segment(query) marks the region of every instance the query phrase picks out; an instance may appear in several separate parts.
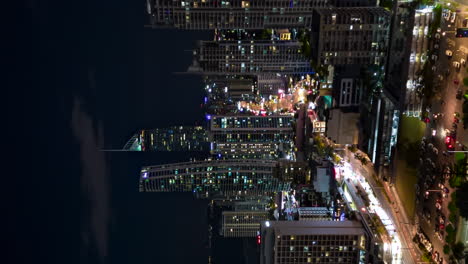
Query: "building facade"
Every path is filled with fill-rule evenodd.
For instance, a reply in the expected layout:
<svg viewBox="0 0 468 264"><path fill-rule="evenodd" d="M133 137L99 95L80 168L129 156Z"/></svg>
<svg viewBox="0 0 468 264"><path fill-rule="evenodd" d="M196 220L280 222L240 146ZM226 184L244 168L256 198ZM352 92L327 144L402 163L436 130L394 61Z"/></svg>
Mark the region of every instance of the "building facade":
<svg viewBox="0 0 468 264"><path fill-rule="evenodd" d="M355 221L266 221L261 224L261 249L260 264L312 263L357 263L361 264L368 263L369 256L369 250L371 246L371 239L361 222Z"/></svg>
<svg viewBox="0 0 468 264"><path fill-rule="evenodd" d="M153 129L149 130L142 130L132 136L132 137L125 145L123 149L133 151L209 151L208 133L202 126L175 126L174 127Z"/></svg>
<svg viewBox="0 0 468 264"><path fill-rule="evenodd" d="M256 79L254 76L232 75L211 75L209 76L204 76L204 80L207 97L207 103L231 103L235 104L238 100L250 100L254 98L257 90L256 85Z"/></svg>
<svg viewBox="0 0 468 264"><path fill-rule="evenodd" d="M258 160L207 160L191 162L168 164L163 165L143 167L141 171L140 180L140 192L194 192L198 197L207 198L217 195L225 197L262 196L270 193L289 189L290 183L282 182L273 176L273 171L276 165L276 161Z"/></svg>
<svg viewBox="0 0 468 264"><path fill-rule="evenodd" d="M287 85L287 79L285 75L272 73L263 73L257 75L257 81L258 93L261 95L277 95L280 90L286 91Z"/></svg>
<svg viewBox="0 0 468 264"><path fill-rule="evenodd" d="M356 64L363 65L368 64L385 65L386 53L388 47L388 43L391 17L389 12L383 8L377 7L350 7L346 8L328 8L316 9L313 16L314 20L311 36L311 47L318 47L312 50L312 56L315 61L324 65L337 65Z"/></svg>
<svg viewBox="0 0 468 264"><path fill-rule="evenodd" d="M227 74L257 75L266 73L279 74L304 74L313 73L310 62L301 52L301 43L297 41L282 40L278 41L268 40L248 40L226 41L198 41L198 49L194 51L195 61L189 68L189 72L208 75Z"/></svg>
<svg viewBox="0 0 468 264"><path fill-rule="evenodd" d="M260 224L261 222L269 219L269 213L266 211L222 211L222 225L221 232L222 236L227 237L235 238L246 237L256 237L258 232L260 231Z"/></svg>
<svg viewBox="0 0 468 264"><path fill-rule="evenodd" d="M196 1L190 0L181 1L161 0L147 0L147 12L150 17L150 23L152 27L173 27L181 29L195 30L222 29L235 29L239 28L248 29L281 28L289 27L302 28L310 27L312 22L311 14L314 8L329 6L328 0L304 0L300 1L280 0L263 0L255 1L247 0L243 1L237 0L225 1L203 0Z"/></svg>
<svg viewBox="0 0 468 264"><path fill-rule="evenodd" d="M274 159L286 155L290 151L292 142L293 132L291 124L293 120L292 116L273 115L271 116L246 116L237 115L233 116L213 116L210 123L209 136L211 143L212 141L211 150L212 154L219 156L219 158L251 158Z"/></svg>
<svg viewBox="0 0 468 264"><path fill-rule="evenodd" d="M330 221L332 220L333 210L329 209L326 208L328 207L301 207L299 208L298 209L299 221Z"/></svg>

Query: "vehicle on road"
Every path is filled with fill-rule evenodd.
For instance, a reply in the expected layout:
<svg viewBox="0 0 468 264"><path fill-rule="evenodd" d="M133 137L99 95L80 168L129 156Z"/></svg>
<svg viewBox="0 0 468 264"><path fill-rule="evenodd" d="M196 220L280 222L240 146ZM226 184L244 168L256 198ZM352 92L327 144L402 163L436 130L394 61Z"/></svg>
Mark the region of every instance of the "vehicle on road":
<svg viewBox="0 0 468 264"><path fill-rule="evenodd" d="M449 144L448 146L447 144L447 149L450 151L454 151L455 149L455 148L454 144Z"/></svg>
<svg viewBox="0 0 468 264"><path fill-rule="evenodd" d="M436 136L437 132L437 130L436 129L432 129L432 136Z"/></svg>
<svg viewBox="0 0 468 264"><path fill-rule="evenodd" d="M456 129L452 129L451 131L450 129L450 135L453 140L456 140L457 133Z"/></svg>
<svg viewBox="0 0 468 264"><path fill-rule="evenodd" d="M457 70L458 71L459 71L461 66L459 62L455 61L454 63L453 61L453 65Z"/></svg>
<svg viewBox="0 0 468 264"><path fill-rule="evenodd" d="M457 91L456 95L456 99L461 100L462 98L462 90L459 88Z"/></svg>
<svg viewBox="0 0 468 264"><path fill-rule="evenodd" d="M451 16L450 21L452 23L454 23L456 19L456 14L454 11Z"/></svg>
<svg viewBox="0 0 468 264"><path fill-rule="evenodd" d="M427 221L430 222L431 216L430 210L429 210L426 208L424 208L423 211L423 217L427 219L425 220L429 220Z"/></svg>
<svg viewBox="0 0 468 264"><path fill-rule="evenodd" d="M455 117L459 118L460 116L459 112L455 112L454 115Z"/></svg>
<svg viewBox="0 0 468 264"><path fill-rule="evenodd" d="M436 54L433 54L431 57L431 58L433 61L437 61L438 57Z"/></svg>
<svg viewBox="0 0 468 264"><path fill-rule="evenodd" d="M441 204L442 203L436 202L435 206L437 210L441 210L441 206L442 208Z"/></svg>
<svg viewBox="0 0 468 264"><path fill-rule="evenodd" d="M445 144L447 145L451 143L452 139L448 134L445 139Z"/></svg>
<svg viewBox="0 0 468 264"><path fill-rule="evenodd" d="M438 220L439 218L439 224L445 224L445 216L441 214L441 216L440 214Z"/></svg>
<svg viewBox="0 0 468 264"><path fill-rule="evenodd" d="M443 258L441 257L443 256L440 256L437 262L439 264L443 264L444 262Z"/></svg>
<svg viewBox="0 0 468 264"><path fill-rule="evenodd" d="M459 118L455 117L454 116L453 122L458 124L459 122Z"/></svg>
<svg viewBox="0 0 468 264"><path fill-rule="evenodd" d="M468 37L468 28L458 28L456 32L456 38L463 38Z"/></svg>
<svg viewBox="0 0 468 264"><path fill-rule="evenodd" d="M466 60L465 59L461 59L460 62L463 66L464 67L466 67Z"/></svg>
<svg viewBox="0 0 468 264"><path fill-rule="evenodd" d="M454 79L453 83L456 85L460 85L458 84L460 83L458 79Z"/></svg>
<svg viewBox="0 0 468 264"><path fill-rule="evenodd" d="M453 55L453 52L450 50L446 50L445 54L447 55L448 59L451 59Z"/></svg>
<svg viewBox="0 0 468 264"><path fill-rule="evenodd" d="M445 179L449 179L451 175L451 170L449 166L446 166L443 171L443 172Z"/></svg>
<svg viewBox="0 0 468 264"><path fill-rule="evenodd" d="M451 11L449 10L444 10L443 15L444 19L448 21L449 19L450 21Z"/></svg>

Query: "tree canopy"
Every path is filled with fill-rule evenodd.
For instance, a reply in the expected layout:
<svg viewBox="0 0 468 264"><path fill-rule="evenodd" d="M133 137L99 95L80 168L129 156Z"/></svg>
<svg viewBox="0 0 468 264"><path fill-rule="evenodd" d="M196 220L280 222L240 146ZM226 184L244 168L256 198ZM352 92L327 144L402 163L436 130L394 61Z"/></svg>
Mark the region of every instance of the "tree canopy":
<svg viewBox="0 0 468 264"><path fill-rule="evenodd" d="M463 218L468 219L468 200L466 199L457 199L457 206L459 210L460 214L460 216L465 217ZM466 182L462 184L457 191L457 197L468 197L468 182Z"/></svg>

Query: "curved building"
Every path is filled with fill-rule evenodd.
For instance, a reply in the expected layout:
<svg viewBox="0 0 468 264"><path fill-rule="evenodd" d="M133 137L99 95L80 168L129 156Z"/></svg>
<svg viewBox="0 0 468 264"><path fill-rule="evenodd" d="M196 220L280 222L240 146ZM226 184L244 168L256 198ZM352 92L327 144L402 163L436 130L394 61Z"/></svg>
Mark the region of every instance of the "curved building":
<svg viewBox="0 0 468 264"><path fill-rule="evenodd" d="M215 195L221 195L227 197L261 196L274 192L289 190L290 186L290 182L283 182L273 176L277 162L268 160L207 160L205 161L199 161L143 167L141 171L140 182L140 192L194 192L200 197L211 197Z"/></svg>

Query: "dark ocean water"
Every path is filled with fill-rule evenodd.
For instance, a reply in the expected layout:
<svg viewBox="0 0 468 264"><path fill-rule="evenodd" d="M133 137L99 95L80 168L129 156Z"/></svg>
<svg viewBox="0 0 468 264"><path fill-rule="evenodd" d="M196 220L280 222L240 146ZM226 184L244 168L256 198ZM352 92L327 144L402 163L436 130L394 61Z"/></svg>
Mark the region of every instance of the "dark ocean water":
<svg viewBox="0 0 468 264"><path fill-rule="evenodd" d="M11 51L10 71L5 87L7 92L4 96L8 128L5 140L12 145L5 148L13 161L8 164L11 169L5 175L10 180L3 185L6 205L7 234L6 263L205 263L207 258L205 243L207 235L205 219L206 201L194 200L191 194L138 194L138 174L142 165L188 160L188 154L108 153L102 159L93 140L97 138L99 125L103 132L103 148L119 148L136 129L168 126L175 124L193 124L202 118L200 103L203 96L200 80L194 77L183 78L170 74L176 71L184 71L191 61L191 54L184 51L193 48L194 40L209 38L206 32L178 32L169 30L155 31L144 29L144 2L118 1L31 1L17 5L23 14L14 18L17 28L11 28L11 34L19 41ZM82 122L73 130L73 106L77 98L82 104L80 115ZM87 139L86 144L76 138L77 133ZM81 155L85 144L90 156Z"/></svg>
<svg viewBox="0 0 468 264"><path fill-rule="evenodd" d="M7 28L18 43L10 49L7 64L10 68L5 85L4 104L7 121L5 140L8 170L3 177L8 181L2 185L5 204L6 234L6 263L207 263L206 201L196 200L189 194L174 194L138 193L138 177L141 166L188 160L189 153L99 153L98 148L120 148L137 129L201 123L203 115L200 106L203 96L201 82L197 77L179 76L170 73L183 71L192 63L190 51L197 39L209 39L210 33L143 29L145 1L79 1L33 0L17 4L23 15L14 17L16 28ZM217 249L218 263L249 263L242 255L250 255L239 239L220 243ZM73 128L73 108L77 99L81 104L78 121ZM99 138L99 127L102 127L102 141L96 144L95 140Z"/></svg>

